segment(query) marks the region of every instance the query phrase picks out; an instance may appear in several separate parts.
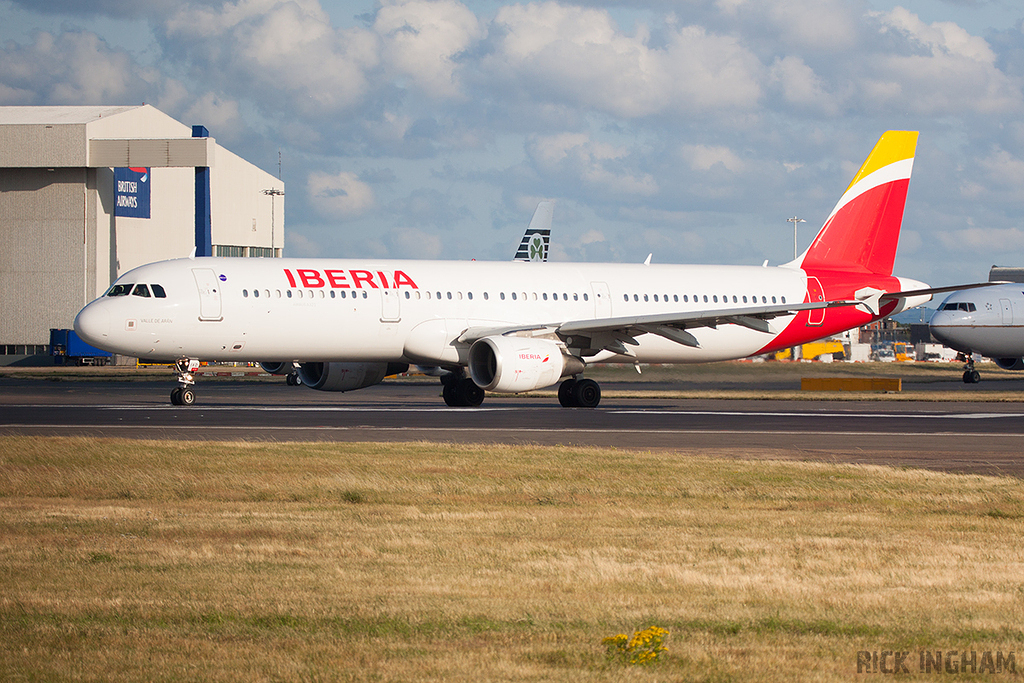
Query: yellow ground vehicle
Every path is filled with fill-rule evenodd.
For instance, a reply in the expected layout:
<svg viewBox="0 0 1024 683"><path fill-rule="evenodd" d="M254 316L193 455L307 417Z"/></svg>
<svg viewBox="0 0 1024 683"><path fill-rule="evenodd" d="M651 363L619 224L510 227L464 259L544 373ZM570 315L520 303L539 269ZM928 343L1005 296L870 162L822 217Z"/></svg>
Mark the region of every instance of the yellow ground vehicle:
<svg viewBox="0 0 1024 683"><path fill-rule="evenodd" d="M842 342L835 340L823 340L821 341L806 343L801 346L801 354L803 359L808 360L815 360L820 359L823 355L844 354L844 348Z"/></svg>

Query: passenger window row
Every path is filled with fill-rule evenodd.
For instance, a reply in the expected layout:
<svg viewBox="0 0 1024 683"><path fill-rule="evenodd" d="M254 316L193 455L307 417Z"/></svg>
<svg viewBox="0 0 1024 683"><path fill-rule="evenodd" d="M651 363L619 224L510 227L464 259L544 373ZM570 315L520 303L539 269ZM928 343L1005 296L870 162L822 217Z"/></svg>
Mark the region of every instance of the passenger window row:
<svg viewBox="0 0 1024 683"><path fill-rule="evenodd" d="M548 292L509 292L498 292L498 298L502 301L508 300L517 301L570 301L589 301L589 294ZM288 289L282 295L282 290L254 289L251 294L254 298L315 298L323 299L328 297L323 289L316 290ZM447 292L424 290L404 290L404 299L451 300L475 299L473 292ZM647 294L623 294L623 300L638 302L642 300L648 303L653 298L654 302L690 303L691 299L689 295ZM361 294L363 299L368 298L368 290L333 290L329 291L329 298L356 299ZM693 303L730 303L730 295L700 295L694 294L692 298ZM731 295L731 303L759 304L758 296L745 296ZM760 303L769 304L786 303L786 297L769 296L761 295ZM251 295L249 289L242 289L243 298L247 298ZM490 300L490 292L482 292L483 300ZM120 295L111 292L110 296Z"/></svg>
<svg viewBox="0 0 1024 683"><path fill-rule="evenodd" d="M368 298L368 290L357 291L341 289L337 290L332 289L328 296L323 289L315 290L281 290L255 289L251 291L252 298L318 298L323 299L328 298L357 299L361 293L363 299ZM423 290L404 290L404 298L410 300L414 298L418 300L445 300L474 300L473 292L447 292ZM507 296L512 300L519 300L570 301L570 293L540 293L512 292ZM572 293L571 297L573 301L589 301L589 294ZM250 290L242 289L243 298L250 298ZM484 300L490 300L490 292L483 292L482 296ZM506 293L502 292L498 294L501 301L506 300Z"/></svg>
<svg viewBox="0 0 1024 683"><path fill-rule="evenodd" d="M670 302L670 298L668 294L639 295L634 293L631 298L629 294L623 294L623 300L637 302L641 300L648 302L652 297L654 302ZM695 294L692 298L693 303L718 303L730 303L730 295L717 296L719 295L699 295ZM731 303L758 303L758 296L754 295L749 298L745 295L731 295ZM786 297L770 296L770 302L774 304L779 303L780 298L782 304L786 304ZM761 295L760 303L765 304L769 303L769 296ZM681 296L676 294L671 296L671 302L678 303ZM684 294L681 298L683 303L690 303L690 296Z"/></svg>

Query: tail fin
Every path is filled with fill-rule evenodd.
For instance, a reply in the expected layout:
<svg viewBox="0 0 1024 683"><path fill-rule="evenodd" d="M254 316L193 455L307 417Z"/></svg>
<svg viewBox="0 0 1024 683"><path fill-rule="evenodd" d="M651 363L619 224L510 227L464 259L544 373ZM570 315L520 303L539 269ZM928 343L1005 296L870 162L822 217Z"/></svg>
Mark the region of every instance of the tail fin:
<svg viewBox="0 0 1024 683"><path fill-rule="evenodd" d="M887 131L880 139L858 172L811 245L797 262L805 271L826 270L857 270L888 276L892 273L918 136L917 131Z"/></svg>
<svg viewBox="0 0 1024 683"><path fill-rule="evenodd" d="M554 202L542 201L538 205L530 224L525 233L512 261L524 261L543 262L547 260L553 212Z"/></svg>

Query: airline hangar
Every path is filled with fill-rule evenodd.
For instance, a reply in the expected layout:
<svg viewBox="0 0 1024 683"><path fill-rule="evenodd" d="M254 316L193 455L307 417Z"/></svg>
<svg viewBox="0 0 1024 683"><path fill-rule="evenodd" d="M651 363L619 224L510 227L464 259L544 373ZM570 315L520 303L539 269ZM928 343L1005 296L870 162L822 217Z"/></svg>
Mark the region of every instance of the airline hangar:
<svg viewBox="0 0 1024 683"><path fill-rule="evenodd" d="M189 255L195 247L197 255L268 257L281 256L284 242L284 182L218 145L203 126L186 126L149 105L133 106L0 106L0 302L0 365L47 353L50 328L70 328L78 310L102 294L120 274L145 263Z"/></svg>

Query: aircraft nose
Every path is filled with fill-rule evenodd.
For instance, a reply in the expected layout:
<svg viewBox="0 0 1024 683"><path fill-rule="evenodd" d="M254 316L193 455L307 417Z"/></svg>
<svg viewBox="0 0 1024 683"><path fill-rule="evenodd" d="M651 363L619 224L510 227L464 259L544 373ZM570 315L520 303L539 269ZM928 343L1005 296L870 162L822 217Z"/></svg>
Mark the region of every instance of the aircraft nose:
<svg viewBox="0 0 1024 683"><path fill-rule="evenodd" d="M103 349L108 340L110 329L110 315L104 306L94 303L88 305L79 312L74 321L74 329L80 338L90 345Z"/></svg>
<svg viewBox="0 0 1024 683"><path fill-rule="evenodd" d="M937 341L950 348L961 350L967 345L964 338L966 331L960 318L954 311L938 311L930 318L929 325L931 334Z"/></svg>

